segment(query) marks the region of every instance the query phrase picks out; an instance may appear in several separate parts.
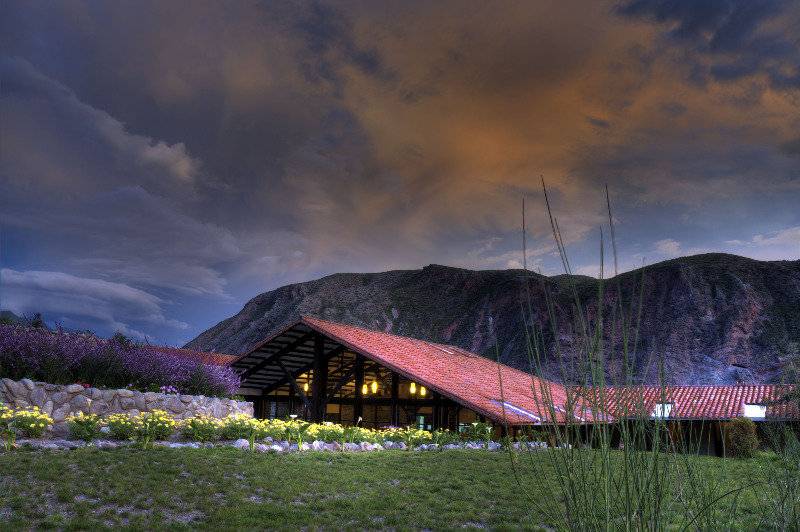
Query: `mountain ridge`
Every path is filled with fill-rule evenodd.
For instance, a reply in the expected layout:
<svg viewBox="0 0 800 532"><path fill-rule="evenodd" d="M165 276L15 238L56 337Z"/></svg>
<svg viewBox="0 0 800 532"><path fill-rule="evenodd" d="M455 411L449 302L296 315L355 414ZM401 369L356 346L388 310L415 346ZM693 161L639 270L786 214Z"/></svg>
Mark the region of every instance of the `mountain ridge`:
<svg viewBox="0 0 800 532"><path fill-rule="evenodd" d="M582 336L577 330L581 314L577 314L572 289L578 294L585 321L596 324L600 280L586 276L562 274L550 277L524 270L472 270L432 264L419 269L368 273L336 273L315 280L287 285L255 296L235 315L206 330L185 346L197 349L239 354L276 330L306 315L453 345L494 358L497 344L502 362L524 370L530 369L524 323L535 324L545 346L542 366L546 375L557 380L573 380L579 372L570 368L580 359ZM631 356L633 373L643 382L657 382L662 371L667 382L677 384L702 384L779 382L783 365L800 343L800 261L760 261L734 255L714 253L672 259L634 270L603 281L602 307L607 318L621 303L633 315L639 314L638 299L642 298L639 349ZM613 380L622 374L621 330L606 319L603 323L607 377ZM531 310L524 321L522 309ZM499 341L490 333L490 323Z"/></svg>

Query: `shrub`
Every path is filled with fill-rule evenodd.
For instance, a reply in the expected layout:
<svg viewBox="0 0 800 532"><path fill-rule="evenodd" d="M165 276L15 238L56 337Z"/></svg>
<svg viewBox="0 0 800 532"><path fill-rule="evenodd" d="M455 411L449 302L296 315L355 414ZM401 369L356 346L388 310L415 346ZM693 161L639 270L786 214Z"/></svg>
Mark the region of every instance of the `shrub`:
<svg viewBox="0 0 800 532"><path fill-rule="evenodd" d="M67 418L67 422L70 433L74 438L89 442L99 437L100 433L101 424L99 416L94 414L86 414L81 412Z"/></svg>
<svg viewBox="0 0 800 532"><path fill-rule="evenodd" d="M182 435L188 440L200 442L209 442L218 439L220 434L221 421L215 418L207 416L198 416L185 420L182 424Z"/></svg>
<svg viewBox="0 0 800 532"><path fill-rule="evenodd" d="M154 410L151 412L146 412L141 414L134 419L135 426L133 438L138 443L144 448L152 447L153 441L166 440L173 433L176 423L174 419L162 410Z"/></svg>
<svg viewBox="0 0 800 532"><path fill-rule="evenodd" d="M473 422L464 430L463 434L466 439L472 441L481 441L487 444L491 441L493 427L490 424L481 422Z"/></svg>
<svg viewBox="0 0 800 532"><path fill-rule="evenodd" d="M12 425L13 419L13 411L9 408L2 404L0 404L0 438L2 438L5 450L8 451L12 449L15 443L16 435Z"/></svg>
<svg viewBox="0 0 800 532"><path fill-rule="evenodd" d="M108 429L112 438L121 441L132 440L136 429L136 422L134 418L126 414L111 414L105 420L105 425Z"/></svg>
<svg viewBox="0 0 800 532"><path fill-rule="evenodd" d="M224 419L222 423L221 432L222 439L230 440L257 438L263 438L265 431L264 425L261 421L244 414L235 414Z"/></svg>
<svg viewBox="0 0 800 532"><path fill-rule="evenodd" d="M432 433L428 431L409 426L404 428L392 428L384 430L381 434L381 436L385 441L404 442L409 449L432 440Z"/></svg>
<svg viewBox="0 0 800 532"><path fill-rule="evenodd" d="M286 436L286 422L278 419L274 419L272 420L262 420L261 425L261 429L264 438L270 437L274 441L283 440Z"/></svg>
<svg viewBox="0 0 800 532"><path fill-rule="evenodd" d="M432 442L440 446L451 444L459 442L460 438L459 434L455 432L446 429L440 430L435 430L431 435Z"/></svg>
<svg viewBox="0 0 800 532"><path fill-rule="evenodd" d="M173 386L179 393L225 396L234 394L239 386L239 378L231 368L202 363L199 359L175 356L150 346L137 344L120 335L108 340L101 339L89 334L81 334L11 325L0 325L0 376L14 379L29 378L57 384L71 384L77 382L86 382L96 386L113 388L132 387L143 390L157 390L163 386Z"/></svg>
<svg viewBox="0 0 800 532"><path fill-rule="evenodd" d="M327 443L338 442L342 441L344 433L344 426L330 422L326 422L321 425L314 426L310 432L310 436L314 439L323 441Z"/></svg>
<svg viewBox="0 0 800 532"><path fill-rule="evenodd" d="M31 438L41 438L46 430L53 422L52 418L48 415L40 411L35 405L32 409L26 409L14 411L12 420L13 428L17 430L25 436Z"/></svg>
<svg viewBox="0 0 800 532"><path fill-rule="evenodd" d="M735 418L726 425L725 434L726 453L733 457L740 458L751 458L755 456L759 446L759 440L757 436L755 423L750 418Z"/></svg>

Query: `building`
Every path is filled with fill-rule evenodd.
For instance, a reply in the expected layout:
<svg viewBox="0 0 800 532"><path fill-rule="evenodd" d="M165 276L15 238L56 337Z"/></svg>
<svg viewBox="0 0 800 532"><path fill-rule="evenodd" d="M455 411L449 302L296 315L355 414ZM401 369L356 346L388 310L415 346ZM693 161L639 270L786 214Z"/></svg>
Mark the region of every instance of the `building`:
<svg viewBox="0 0 800 532"><path fill-rule="evenodd" d="M241 394L252 400L258 417L282 417L293 415L317 421L327 420L347 424L358 423L370 427L415 425L426 429L445 428L457 430L475 421L487 421L501 429L518 430L522 427L572 423L586 426L641 417L674 421L673 427L694 427L698 421L720 423L742 415L758 421L798 419L797 403L780 402L793 388L778 386L682 386L661 388L652 386L611 387L600 390L571 388L498 363L454 346L439 344L309 317L303 318L260 343L231 363L242 378Z"/></svg>

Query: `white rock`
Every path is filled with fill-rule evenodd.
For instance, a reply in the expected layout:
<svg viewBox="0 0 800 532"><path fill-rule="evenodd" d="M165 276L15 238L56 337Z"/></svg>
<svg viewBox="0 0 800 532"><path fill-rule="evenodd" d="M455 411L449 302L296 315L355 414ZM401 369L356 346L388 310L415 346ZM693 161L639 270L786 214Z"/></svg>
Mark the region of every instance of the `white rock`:
<svg viewBox="0 0 800 532"><path fill-rule="evenodd" d="M342 447L341 446L338 442L330 442L332 443L328 443L324 444L324 450L329 451L340 451Z"/></svg>
<svg viewBox="0 0 800 532"><path fill-rule="evenodd" d="M245 439L239 439L234 442L233 442L232 446L243 450L249 450L249 441Z"/></svg>
<svg viewBox="0 0 800 532"><path fill-rule="evenodd" d="M311 445L311 449L315 451L324 451L325 449L325 442L317 440L315 440Z"/></svg>
<svg viewBox="0 0 800 532"><path fill-rule="evenodd" d="M60 422L65 420L70 411L70 404L66 404L53 411L52 417L55 422Z"/></svg>
<svg viewBox="0 0 800 532"><path fill-rule="evenodd" d="M284 452L284 448L280 445L274 444L269 446L268 450L272 452L280 453Z"/></svg>
<svg viewBox="0 0 800 532"><path fill-rule="evenodd" d="M254 447L257 452L259 452L263 453L268 452L269 448L270 447L265 444L261 443L257 443Z"/></svg>
<svg viewBox="0 0 800 532"><path fill-rule="evenodd" d="M347 451L360 451L361 449L360 444L348 442L344 444L344 450Z"/></svg>

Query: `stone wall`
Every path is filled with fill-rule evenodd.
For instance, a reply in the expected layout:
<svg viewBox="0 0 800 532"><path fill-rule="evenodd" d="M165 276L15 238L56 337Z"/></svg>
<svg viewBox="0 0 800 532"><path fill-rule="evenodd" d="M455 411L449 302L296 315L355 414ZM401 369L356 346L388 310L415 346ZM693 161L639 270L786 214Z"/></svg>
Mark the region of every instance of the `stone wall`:
<svg viewBox="0 0 800 532"><path fill-rule="evenodd" d="M243 414L253 415L253 403L212 397L137 391L126 389L108 389L86 388L79 384L65 385L58 385L32 381L28 379L17 381L3 378L0 382L0 401L14 408L29 408L35 405L54 419L53 433L62 435L68 431L65 420L69 414L81 412L103 415L115 413L125 413L131 415L137 415L141 412L156 410L165 410L177 419L182 419L198 415L205 415L222 418L232 414Z"/></svg>

